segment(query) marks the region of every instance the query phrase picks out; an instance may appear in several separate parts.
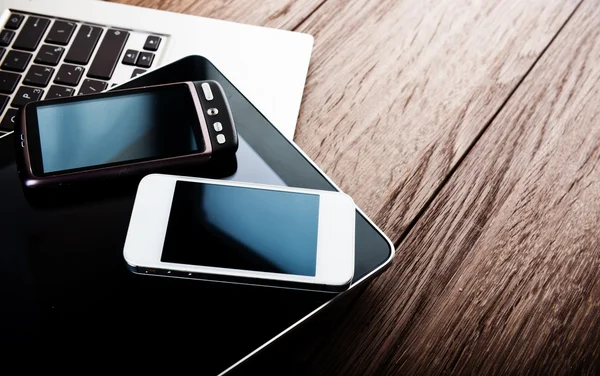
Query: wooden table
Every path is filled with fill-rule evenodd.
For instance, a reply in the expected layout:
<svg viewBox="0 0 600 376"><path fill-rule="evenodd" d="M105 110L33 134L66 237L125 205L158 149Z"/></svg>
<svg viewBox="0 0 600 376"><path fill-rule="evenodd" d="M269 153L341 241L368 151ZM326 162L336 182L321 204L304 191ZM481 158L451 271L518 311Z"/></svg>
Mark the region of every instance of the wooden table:
<svg viewBox="0 0 600 376"><path fill-rule="evenodd" d="M261 1L117 0L118 2L310 33L316 39L295 141L363 208L397 245L397 255L390 269L348 299L344 307L324 315L324 324L311 325L257 364L276 373L328 375L479 373L600 373L600 8L594 0L482 0L298 0Z"/></svg>

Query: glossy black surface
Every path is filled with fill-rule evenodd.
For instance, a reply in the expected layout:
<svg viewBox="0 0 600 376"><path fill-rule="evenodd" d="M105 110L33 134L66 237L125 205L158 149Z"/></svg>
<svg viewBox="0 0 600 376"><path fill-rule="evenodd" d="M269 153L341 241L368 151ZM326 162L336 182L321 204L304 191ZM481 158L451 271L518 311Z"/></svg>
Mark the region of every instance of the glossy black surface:
<svg viewBox="0 0 600 376"><path fill-rule="evenodd" d="M201 374L215 374L227 368L335 296L331 294L244 286L133 275L125 266L122 250L133 202L133 191L120 186L109 192L83 192L71 203L36 209L28 204L23 194L13 159L15 139L11 136L0 139L0 229L2 236L0 247L0 342L13 347L18 342L32 343L59 362L68 362L74 347L90 356L107 362L110 352L118 352L123 356L147 350L146 356L136 358L135 362L149 362L147 355L151 353L163 360L193 362ZM228 97L240 137L237 172L238 179L253 180L251 164L264 159L273 171L270 183L279 179L287 185L310 188L333 189L330 185L274 127L203 57L188 57L129 83L128 87L192 80L214 79L222 85ZM357 213L355 281L364 277L388 260L391 250L385 239ZM210 165L187 171L189 175L218 177L220 166ZM245 154L256 159L239 157L246 146L251 147Z"/></svg>
<svg viewBox="0 0 600 376"><path fill-rule="evenodd" d="M200 121L188 84L177 84L142 89L138 91L124 91L102 94L92 97L79 97L37 103L27 107L27 140L29 144L29 152L33 173L37 176L55 175L67 172L132 163L144 160L159 159L203 152L205 148L205 141L200 130Z"/></svg>
<svg viewBox="0 0 600 376"><path fill-rule="evenodd" d="M312 276L316 275L317 247L317 238L319 222L319 208L320 196L313 194L277 191L253 188L177 181L175 185L163 248L160 260L164 262L286 274Z"/></svg>

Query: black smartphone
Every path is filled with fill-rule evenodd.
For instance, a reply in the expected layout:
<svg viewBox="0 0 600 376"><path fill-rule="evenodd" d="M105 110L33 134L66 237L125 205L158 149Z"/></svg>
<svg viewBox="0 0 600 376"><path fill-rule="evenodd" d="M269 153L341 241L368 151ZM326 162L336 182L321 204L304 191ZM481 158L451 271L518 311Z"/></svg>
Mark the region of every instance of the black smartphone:
<svg viewBox="0 0 600 376"><path fill-rule="evenodd" d="M145 87L77 97L63 98L31 103L24 107L16 132L18 173L27 188L68 186L78 182L93 182L133 176L139 176L173 167L197 164L215 157L235 153L238 146L237 134L230 108L222 88L217 81L197 81Z"/></svg>

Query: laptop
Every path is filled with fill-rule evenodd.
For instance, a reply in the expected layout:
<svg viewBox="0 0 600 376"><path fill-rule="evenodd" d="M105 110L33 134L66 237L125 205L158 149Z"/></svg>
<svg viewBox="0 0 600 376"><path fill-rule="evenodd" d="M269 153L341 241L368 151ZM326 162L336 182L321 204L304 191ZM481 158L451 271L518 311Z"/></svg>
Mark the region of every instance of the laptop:
<svg viewBox="0 0 600 376"><path fill-rule="evenodd" d="M189 55L203 55L220 68L229 80L288 138L293 138L314 39L310 35L112 3L92 0L0 0L0 92L0 139L13 131L16 112L28 102L52 98L96 93L119 85L132 78Z"/></svg>

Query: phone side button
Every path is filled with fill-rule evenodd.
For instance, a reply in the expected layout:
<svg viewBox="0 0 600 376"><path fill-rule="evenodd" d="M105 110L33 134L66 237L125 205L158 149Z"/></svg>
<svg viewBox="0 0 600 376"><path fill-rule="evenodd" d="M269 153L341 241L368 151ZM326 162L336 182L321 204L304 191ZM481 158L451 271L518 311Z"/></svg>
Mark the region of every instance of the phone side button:
<svg viewBox="0 0 600 376"><path fill-rule="evenodd" d="M214 99L214 97L211 89L209 84L205 82L201 84L201 85L203 92L207 101L210 101Z"/></svg>
<svg viewBox="0 0 600 376"><path fill-rule="evenodd" d="M217 142L220 144L224 144L226 140L224 135L222 134L218 134L216 137Z"/></svg>

